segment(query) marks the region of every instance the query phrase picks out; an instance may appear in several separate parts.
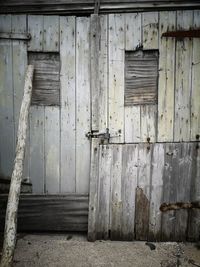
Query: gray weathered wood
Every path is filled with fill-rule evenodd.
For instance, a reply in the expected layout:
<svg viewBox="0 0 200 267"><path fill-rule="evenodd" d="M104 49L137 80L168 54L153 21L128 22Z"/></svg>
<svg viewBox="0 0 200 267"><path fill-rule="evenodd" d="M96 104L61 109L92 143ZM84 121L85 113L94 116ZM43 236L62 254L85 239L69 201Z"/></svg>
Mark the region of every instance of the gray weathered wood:
<svg viewBox="0 0 200 267"><path fill-rule="evenodd" d="M161 236L161 213L160 209L159 209L162 198L163 182L164 160L164 153L165 151L164 144L159 144L157 143L153 145L153 150L151 166L152 170L151 171L151 190L149 220L149 230L148 239L151 240L160 240Z"/></svg>
<svg viewBox="0 0 200 267"><path fill-rule="evenodd" d="M33 92L31 104L34 105L43 105L47 106L60 105L60 57L58 53L38 53L29 52L28 57L29 64L35 65L34 66L35 70L34 74L33 85Z"/></svg>
<svg viewBox="0 0 200 267"><path fill-rule="evenodd" d="M191 78L192 56L192 41L188 38L186 38L181 40L177 40L176 47L176 76L175 99L175 106L174 129L174 141L190 141L190 106L191 96L190 98L191 92ZM191 27L193 18L193 11L177 11L177 30L185 29L189 29Z"/></svg>
<svg viewBox="0 0 200 267"><path fill-rule="evenodd" d="M159 83L158 106L158 141L162 142L167 141L173 141L174 121L174 100L175 78L175 39L169 38L161 38L162 33L168 30L176 30L176 12L166 12L160 12L159 27Z"/></svg>
<svg viewBox="0 0 200 267"><path fill-rule="evenodd" d="M57 16L44 16L43 19L43 39L43 51L45 51L50 52L50 51L54 52L58 52L59 50L59 31L60 33L59 26L59 17Z"/></svg>
<svg viewBox="0 0 200 267"><path fill-rule="evenodd" d="M191 135L190 140L194 142L197 138L197 136L200 132L200 104L199 106L200 100L200 89L199 91L200 85L200 81L199 77L200 69L200 63L199 65L200 59L200 55L199 51L200 43L200 39L193 39L193 43L192 62L192 78L191 99L191 110L190 114L191 126ZM194 11L194 28L200 28L200 18L199 20L200 15L200 11Z"/></svg>
<svg viewBox="0 0 200 267"><path fill-rule="evenodd" d="M111 179L111 198L110 203L111 207L110 213L111 211L110 219L111 239L112 240L120 240L122 237L122 207L123 209L122 202L122 193L121 189L122 185L122 145L118 145L114 144L116 145L112 145L111 149L112 149L111 171L110 175Z"/></svg>
<svg viewBox="0 0 200 267"><path fill-rule="evenodd" d="M22 33L12 33L14 32L8 33L4 32L0 32L0 39L7 39L22 40L27 40L31 39L31 35L30 34Z"/></svg>
<svg viewBox="0 0 200 267"><path fill-rule="evenodd" d="M80 17L76 19L76 193L88 193L89 187L90 160L90 141L86 138L86 133L90 131L91 126L90 117L91 112L90 107L90 71L89 48L89 39L90 23L90 19L86 17Z"/></svg>
<svg viewBox="0 0 200 267"><path fill-rule="evenodd" d="M122 204L121 227L122 231L121 236L122 240L127 240L129 241L134 240L135 236L135 208L136 203L135 202L136 196L135 194L137 185L138 165L138 146L137 144L135 145L127 145L122 147L122 175L121 180L122 178L121 184Z"/></svg>
<svg viewBox="0 0 200 267"><path fill-rule="evenodd" d="M109 128L111 135L111 142L116 143L120 143L124 142L124 52L125 44L124 15L118 14L113 15L109 15Z"/></svg>
<svg viewBox="0 0 200 267"><path fill-rule="evenodd" d="M138 176L136 194L135 204L136 208L135 213L135 236L136 240L147 240L148 238L149 224L149 215L151 192L151 165L153 146L152 144L139 144L138 147Z"/></svg>
<svg viewBox="0 0 200 267"><path fill-rule="evenodd" d="M125 90L124 94L125 102L124 104L127 106L141 104L153 104L157 103L158 87L158 53L155 51L147 51L143 50L145 51L126 52L125 57Z"/></svg>
<svg viewBox="0 0 200 267"><path fill-rule="evenodd" d="M150 12L146 13L143 13L142 16L142 20L143 38L143 48L146 49L158 49L158 30L159 26L158 21L158 12Z"/></svg>
<svg viewBox="0 0 200 267"><path fill-rule="evenodd" d="M2 176L7 177L11 177L14 158L15 150L15 140L14 115L13 117L14 112L13 89L12 64L12 44L11 40L0 40L0 81L1 79L0 86L0 127L1 131L0 146L0 152L1 164L0 171ZM0 31L11 31L11 15L0 15Z"/></svg>
<svg viewBox="0 0 200 267"><path fill-rule="evenodd" d="M22 179L24 161L26 138L26 134L28 126L28 114L31 100L32 88L33 71L34 69L32 65L29 65L27 69L26 78L25 76L24 95L20 111L17 140L16 153L15 159L11 181L7 207L6 212L5 225L4 238L3 251L1 261L1 266L11 266L14 254L15 245L16 241L17 221L17 215L19 199L20 190Z"/></svg>
<svg viewBox="0 0 200 267"><path fill-rule="evenodd" d="M53 195L22 194L19 201L18 224L18 231L20 232L33 231L37 232L52 231L66 231L72 232L78 231L83 232L87 232L88 220L88 195L77 194ZM5 211L7 200L7 195L0 195L0 230L2 230L4 223Z"/></svg>
<svg viewBox="0 0 200 267"><path fill-rule="evenodd" d="M99 110L99 106L98 102L99 98L99 60L100 40L100 18L97 13L93 15L91 15L90 26L90 77L91 97L91 104L92 130L99 130L99 115L98 117Z"/></svg>
<svg viewBox="0 0 200 267"><path fill-rule="evenodd" d="M31 51L42 51L43 47L43 40L44 32L43 25L44 21L43 16L28 15L28 31L31 35L32 38L31 39L28 43L28 50Z"/></svg>
<svg viewBox="0 0 200 267"><path fill-rule="evenodd" d="M61 132L60 140L61 144L60 173L60 185L61 193L71 193L75 192L76 188L76 175L75 164L76 131L76 120L75 115L76 105L75 70L75 17L60 17L60 63L61 67L60 74L60 84L61 90L60 94L61 98L60 122Z"/></svg>
<svg viewBox="0 0 200 267"><path fill-rule="evenodd" d="M91 155L90 174L89 197L89 206L88 225L88 240L91 241L95 241L97 237L97 230L98 232L97 223L97 218L99 210L98 209L98 203L99 193L98 189L99 177L99 139L94 138L93 140L92 138L91 151Z"/></svg>

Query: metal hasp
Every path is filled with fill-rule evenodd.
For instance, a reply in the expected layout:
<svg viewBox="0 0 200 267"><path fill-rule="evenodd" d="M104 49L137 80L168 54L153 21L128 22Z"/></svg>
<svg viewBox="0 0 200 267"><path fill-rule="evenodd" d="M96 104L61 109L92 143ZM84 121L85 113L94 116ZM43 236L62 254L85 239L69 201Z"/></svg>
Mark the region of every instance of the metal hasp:
<svg viewBox="0 0 200 267"><path fill-rule="evenodd" d="M166 32L162 34L162 37L167 37L182 38L188 37L189 38L200 38L200 29L197 29L193 30L184 30L172 31Z"/></svg>
<svg viewBox="0 0 200 267"><path fill-rule="evenodd" d="M106 128L106 132L99 133L99 131L95 131L93 130L87 133L86 136L88 139L95 138L100 138L102 140L108 140L110 139L110 135L109 130L110 129Z"/></svg>

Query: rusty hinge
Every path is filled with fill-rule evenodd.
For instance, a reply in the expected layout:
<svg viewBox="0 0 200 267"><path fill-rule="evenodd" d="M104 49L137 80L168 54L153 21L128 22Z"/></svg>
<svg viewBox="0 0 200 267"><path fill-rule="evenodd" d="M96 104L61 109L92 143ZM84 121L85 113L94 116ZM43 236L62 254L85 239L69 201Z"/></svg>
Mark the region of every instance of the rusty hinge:
<svg viewBox="0 0 200 267"><path fill-rule="evenodd" d="M100 132L97 130L93 130L87 133L86 136L88 139L94 138L98 138L102 140L108 140L110 139L110 135L109 130L110 129L106 128L106 132Z"/></svg>

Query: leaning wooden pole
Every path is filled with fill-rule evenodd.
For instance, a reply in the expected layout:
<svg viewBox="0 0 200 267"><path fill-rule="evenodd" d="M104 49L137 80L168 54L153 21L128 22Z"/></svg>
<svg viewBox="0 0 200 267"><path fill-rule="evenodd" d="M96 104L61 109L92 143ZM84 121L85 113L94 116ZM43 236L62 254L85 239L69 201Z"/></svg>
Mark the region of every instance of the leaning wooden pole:
<svg viewBox="0 0 200 267"><path fill-rule="evenodd" d="M5 224L4 239L2 257L0 267L11 267L12 265L16 241L17 223L17 216L19 199L23 170L25 150L26 139L26 135L28 124L28 117L30 104L31 100L32 90L32 85L33 73L34 69L32 65L28 65L25 79L24 94L21 107L19 119L18 132L17 138L16 153L12 175L11 180L10 189L8 197L7 208L6 213Z"/></svg>

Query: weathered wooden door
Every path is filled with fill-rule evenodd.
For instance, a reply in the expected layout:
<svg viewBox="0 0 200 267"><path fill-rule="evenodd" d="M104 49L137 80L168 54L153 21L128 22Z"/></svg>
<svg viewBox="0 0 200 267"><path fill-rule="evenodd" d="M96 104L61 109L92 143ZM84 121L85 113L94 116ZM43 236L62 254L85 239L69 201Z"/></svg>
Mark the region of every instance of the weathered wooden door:
<svg viewBox="0 0 200 267"><path fill-rule="evenodd" d="M194 17L195 25L199 24L199 11L190 11L170 12L166 11L128 14L111 14L99 17L100 28L92 35L97 44L92 59L97 55L96 64L92 63L93 74L91 78L96 86L92 86L93 115L98 123L94 124L94 129L104 134L107 127L110 136L94 134L92 139L91 160L89 217L88 239L93 240L97 239L128 240L134 240L180 241L186 239L195 240L199 233L199 223L195 223L199 218L199 212L191 213L185 210L163 212L162 203L188 202L199 199L199 185L199 150L192 133L196 126L189 132L189 122L194 123L194 117L198 117L196 110L197 106L191 97L190 93L197 95L198 87L196 80L198 63L192 71L191 66L191 56L197 53L197 39L193 40L193 49L191 41L187 38L183 41L172 38L167 39L162 37L163 32L179 29L189 29L189 25L193 25L193 15ZM193 78L193 87L189 88L189 83ZM192 117L188 117L193 113Z"/></svg>
<svg viewBox="0 0 200 267"><path fill-rule="evenodd" d="M15 147L18 118L23 92L24 75L27 64L33 64L35 67L32 102L29 119L29 126L24 173L24 180L32 184L32 195L22 197L19 224L23 224L22 230L62 230L87 231L89 181L90 159L90 141L85 135L91 131L91 104L90 81L90 43L89 39L90 27L90 17L78 17L30 15L0 15L0 32L7 33L9 39L0 39L1 76L0 95L0 107L1 115L0 126L1 130L0 147L0 155L1 163L0 168L1 176L5 178L11 176ZM28 33L31 38L26 38Z"/></svg>

